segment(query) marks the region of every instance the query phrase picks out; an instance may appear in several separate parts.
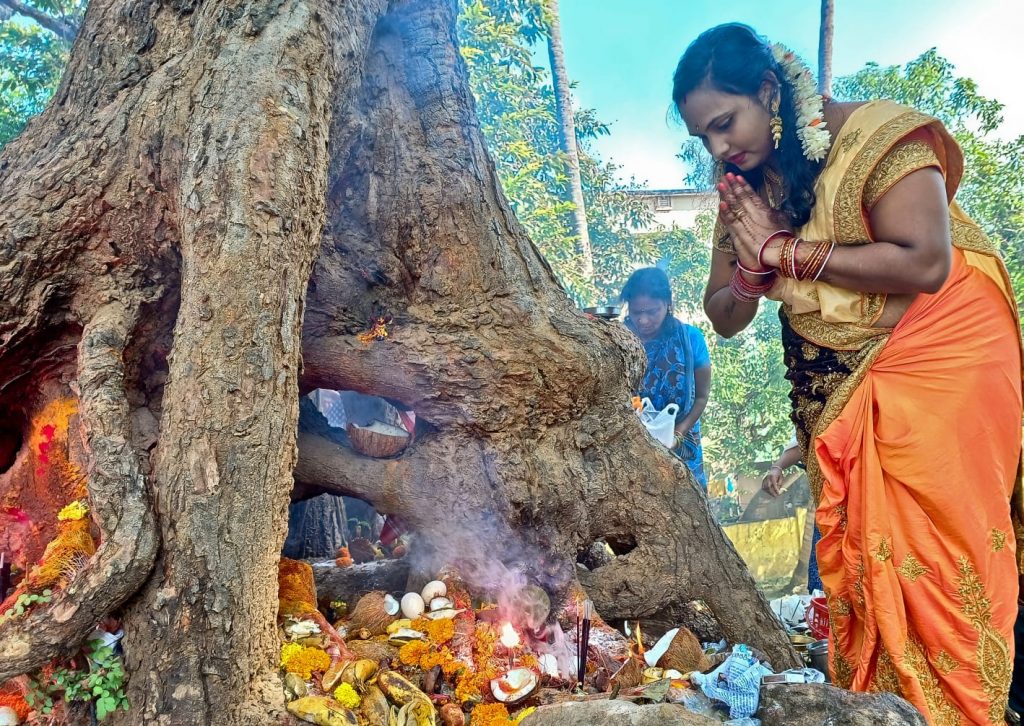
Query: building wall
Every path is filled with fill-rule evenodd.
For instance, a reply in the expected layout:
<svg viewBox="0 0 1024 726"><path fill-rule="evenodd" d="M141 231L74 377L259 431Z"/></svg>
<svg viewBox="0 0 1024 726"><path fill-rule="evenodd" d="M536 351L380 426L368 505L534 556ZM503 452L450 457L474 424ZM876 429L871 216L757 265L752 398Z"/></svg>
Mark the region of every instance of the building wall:
<svg viewBox="0 0 1024 726"><path fill-rule="evenodd" d="M690 190L643 190L634 193L640 196L645 206L653 212L654 218L652 224L645 228L634 230L638 232L664 231L676 227L686 229L695 228L697 218L700 213L714 210L717 203L717 194Z"/></svg>

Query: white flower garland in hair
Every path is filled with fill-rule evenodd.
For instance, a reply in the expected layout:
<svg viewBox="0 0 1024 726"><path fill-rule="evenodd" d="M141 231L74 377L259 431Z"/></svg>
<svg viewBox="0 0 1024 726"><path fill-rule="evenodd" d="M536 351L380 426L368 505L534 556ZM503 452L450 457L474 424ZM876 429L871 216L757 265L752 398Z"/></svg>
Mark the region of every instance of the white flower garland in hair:
<svg viewBox="0 0 1024 726"><path fill-rule="evenodd" d="M818 161L824 158L831 144L831 133L827 130L823 112L823 98L817 91L814 78L809 68L796 54L781 44L772 44L772 51L775 59L781 67L793 89L793 97L798 127L796 133L801 142L804 156L813 161Z"/></svg>

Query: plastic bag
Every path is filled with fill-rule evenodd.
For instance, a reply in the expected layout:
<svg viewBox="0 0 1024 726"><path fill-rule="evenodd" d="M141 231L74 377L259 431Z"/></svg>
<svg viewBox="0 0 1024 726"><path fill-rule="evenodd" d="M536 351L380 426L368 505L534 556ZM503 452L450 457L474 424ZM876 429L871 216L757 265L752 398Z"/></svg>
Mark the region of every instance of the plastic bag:
<svg viewBox="0 0 1024 726"><path fill-rule="evenodd" d="M649 398L643 398L642 407L639 413L641 421L652 435L660 442L668 448L672 448L674 442L676 417L679 411L679 406L675 403L669 403L661 412L655 409Z"/></svg>

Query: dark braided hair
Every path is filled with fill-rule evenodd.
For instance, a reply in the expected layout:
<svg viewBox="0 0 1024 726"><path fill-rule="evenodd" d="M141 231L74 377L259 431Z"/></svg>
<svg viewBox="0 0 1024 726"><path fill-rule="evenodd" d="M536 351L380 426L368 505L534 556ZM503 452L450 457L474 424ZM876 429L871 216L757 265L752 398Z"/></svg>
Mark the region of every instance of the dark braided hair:
<svg viewBox="0 0 1024 726"><path fill-rule="evenodd" d="M780 83L780 114L783 126L783 134L776 154L784 185L781 210L797 228L807 222L815 203L814 185L824 161L816 162L806 159L797 133L797 119L792 86L774 57L770 45L749 26L737 22L715 26L701 34L687 47L674 72L672 99L678 109L688 94L705 84L724 93L757 97L768 70L772 71ZM726 163L725 170L743 174L756 190L765 183L761 171L744 172Z"/></svg>

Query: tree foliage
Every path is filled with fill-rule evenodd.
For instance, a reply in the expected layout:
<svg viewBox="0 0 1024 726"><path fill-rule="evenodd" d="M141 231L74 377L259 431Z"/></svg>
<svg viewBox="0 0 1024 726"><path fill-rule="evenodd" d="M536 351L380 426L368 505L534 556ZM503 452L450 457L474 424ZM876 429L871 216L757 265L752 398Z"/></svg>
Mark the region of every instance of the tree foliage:
<svg viewBox="0 0 1024 726"><path fill-rule="evenodd" d="M0 24L0 148L23 130L29 118L41 112L48 102L64 70L70 49L70 43L34 21L12 12ZM77 27L85 6L84 0L24 0L26 5L55 20Z"/></svg>
<svg viewBox="0 0 1024 726"><path fill-rule="evenodd" d="M627 187L615 181L616 167L598 160L591 150L591 141L610 132L591 109L578 110L574 115L590 234L596 266L594 279L584 277L570 218L572 203L562 200L568 172L565 155L559 149L558 126L550 70L534 63L533 43L542 38L546 27L543 5L539 0L467 0L461 7L459 33L463 56L467 63L478 116L506 194L516 214L569 293L582 305L605 301L625 274L632 271L634 263L652 259L633 239L629 226L642 224L651 217L639 199L626 193Z"/></svg>

